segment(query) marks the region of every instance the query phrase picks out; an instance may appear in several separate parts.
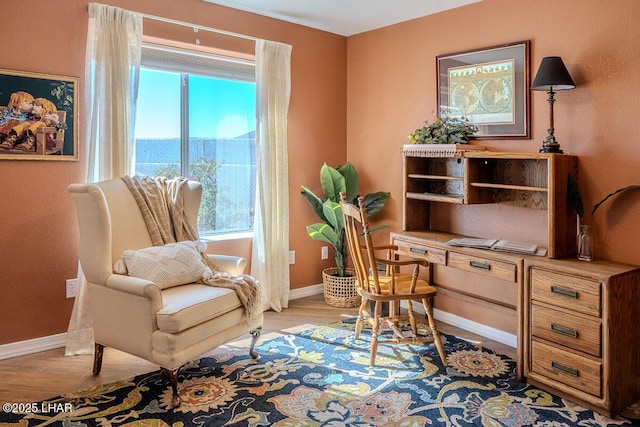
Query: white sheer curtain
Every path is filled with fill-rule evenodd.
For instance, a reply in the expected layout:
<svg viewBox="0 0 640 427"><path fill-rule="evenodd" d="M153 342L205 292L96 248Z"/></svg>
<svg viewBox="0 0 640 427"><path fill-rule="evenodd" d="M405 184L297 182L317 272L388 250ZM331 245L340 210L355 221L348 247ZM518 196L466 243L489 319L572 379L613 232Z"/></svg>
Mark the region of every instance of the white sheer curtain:
<svg viewBox="0 0 640 427"><path fill-rule="evenodd" d="M86 108L87 137L84 149L87 182L94 182L122 176L131 173L134 162L133 128L142 39L142 16L126 10L106 5L93 3L89 7L89 20L86 50L85 73L85 95L84 104ZM79 291L75 301L68 329L65 355L92 354L94 345L91 317L88 311L88 303L84 275L79 267L78 276L80 282Z"/></svg>
<svg viewBox="0 0 640 427"><path fill-rule="evenodd" d="M256 134L257 156L257 178L256 205L251 274L261 282L263 291L263 304L265 309L270 308L277 311L288 307L289 291L290 286L288 257L289 247L289 196L287 140L287 118L290 95L290 69L291 45L263 40L256 40L256 84L258 121Z"/></svg>

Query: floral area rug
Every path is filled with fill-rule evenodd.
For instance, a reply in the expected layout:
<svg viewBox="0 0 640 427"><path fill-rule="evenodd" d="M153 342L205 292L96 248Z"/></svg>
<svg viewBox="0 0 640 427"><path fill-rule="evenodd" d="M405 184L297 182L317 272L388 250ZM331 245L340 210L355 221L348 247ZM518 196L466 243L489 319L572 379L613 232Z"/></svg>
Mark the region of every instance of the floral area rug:
<svg viewBox="0 0 640 427"><path fill-rule="evenodd" d="M171 387L160 373L156 372L39 402L36 409L22 414L0 413L0 427L49 425L69 427L100 426L152 427L219 426L339 427L393 426L537 426L544 427L581 426L640 425L638 420L620 418L613 420L515 380L515 362L508 358L454 336L444 335L443 341L450 365L443 367L433 344L421 346L380 346L375 367L369 367L368 330L364 330L359 341L354 340L353 327L354 319L350 319L327 326L317 327L263 341L258 348L262 358L253 361L246 348L226 346L187 366L180 378L179 390L182 401L180 408L170 409Z"/></svg>

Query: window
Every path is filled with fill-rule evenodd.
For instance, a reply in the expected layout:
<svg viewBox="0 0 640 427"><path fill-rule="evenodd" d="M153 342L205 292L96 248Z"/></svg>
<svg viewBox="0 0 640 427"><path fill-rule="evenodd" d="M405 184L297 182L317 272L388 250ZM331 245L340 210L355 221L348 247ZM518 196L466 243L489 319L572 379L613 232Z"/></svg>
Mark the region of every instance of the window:
<svg viewBox="0 0 640 427"><path fill-rule="evenodd" d="M139 175L176 177L182 175L203 183L203 194L198 223L201 236L252 231L254 212L256 172L255 133L256 126L255 71L253 62L149 45L143 47L136 111L135 136L135 173Z"/></svg>

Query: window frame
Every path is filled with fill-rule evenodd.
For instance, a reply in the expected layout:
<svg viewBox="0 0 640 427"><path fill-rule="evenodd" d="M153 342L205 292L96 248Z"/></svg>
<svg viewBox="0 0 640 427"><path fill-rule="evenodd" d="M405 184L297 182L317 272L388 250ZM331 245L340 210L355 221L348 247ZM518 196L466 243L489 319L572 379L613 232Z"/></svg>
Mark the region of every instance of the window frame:
<svg viewBox="0 0 640 427"><path fill-rule="evenodd" d="M175 73L180 75L180 172L182 176L189 176L190 158L189 148L190 144L189 125L189 75L217 78L255 84L255 60L247 58L203 51L197 51L190 48L181 48L143 41L140 68L149 70ZM211 241L249 238L253 237L253 224L250 230L211 232L200 235L202 239Z"/></svg>

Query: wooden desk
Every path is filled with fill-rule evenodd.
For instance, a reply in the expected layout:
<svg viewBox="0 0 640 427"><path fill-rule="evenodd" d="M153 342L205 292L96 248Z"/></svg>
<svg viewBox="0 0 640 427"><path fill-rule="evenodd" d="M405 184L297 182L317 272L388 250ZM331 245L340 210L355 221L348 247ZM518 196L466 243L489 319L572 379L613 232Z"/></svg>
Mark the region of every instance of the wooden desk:
<svg viewBox="0 0 640 427"><path fill-rule="evenodd" d="M450 267L456 270L472 273L472 277L487 286L487 290L476 284L444 283L434 280L434 268L428 268L428 281L438 288L439 294L466 304L481 305L495 316L503 315L516 323L516 333L518 344L516 348L517 354L516 358L518 378L523 379L523 358L521 341L523 334L520 310L522 306L524 260L522 255L473 248L449 246L445 243L455 237L462 237L450 233L431 231L407 231L403 232L392 232L390 236L391 242L398 247L397 255L427 260L434 266ZM439 300L436 296L436 307Z"/></svg>
<svg viewBox="0 0 640 427"><path fill-rule="evenodd" d="M518 378L593 409L608 416L614 416L640 398L640 313L640 268L607 261L584 262L573 259L553 259L446 245L447 240L458 236L448 233L425 231L421 232L393 232L390 236L392 243L398 246L398 255L428 260L435 266L441 265L516 284L518 290L514 308L517 314L517 372ZM429 269L429 281L440 290L442 286L433 281L433 269Z"/></svg>

